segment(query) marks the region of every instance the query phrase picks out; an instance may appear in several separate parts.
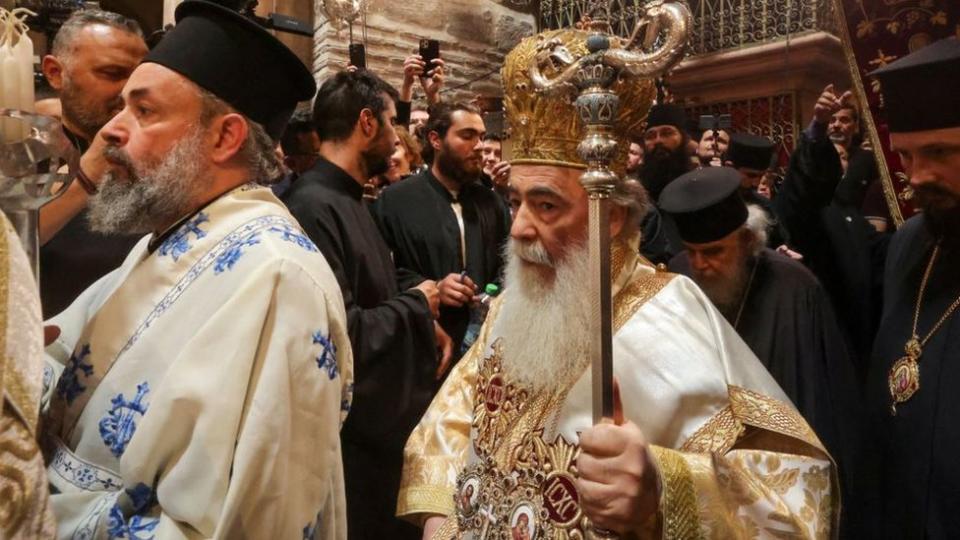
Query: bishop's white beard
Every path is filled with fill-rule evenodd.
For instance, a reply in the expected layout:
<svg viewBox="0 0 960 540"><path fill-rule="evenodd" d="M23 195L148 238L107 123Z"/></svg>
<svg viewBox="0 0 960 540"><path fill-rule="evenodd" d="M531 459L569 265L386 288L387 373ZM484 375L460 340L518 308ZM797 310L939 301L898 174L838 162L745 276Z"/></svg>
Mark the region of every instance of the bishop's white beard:
<svg viewBox="0 0 960 540"><path fill-rule="evenodd" d="M507 380L521 384L535 392L554 389L560 384L580 375L588 367L590 297L588 289L589 277L589 250L585 242L571 248L562 261L552 262L539 241L522 245L511 238L507 246L507 263L504 278L507 293L497 319L497 331L503 347L502 368ZM538 273L534 266L524 263L522 259L555 268L555 279L546 279Z"/></svg>
<svg viewBox="0 0 960 540"><path fill-rule="evenodd" d="M205 157L202 153L202 131L198 126L177 142L158 162L151 164L136 164L122 148L108 147L103 153L118 167L123 168L125 173L123 179L112 170L106 174L97 192L90 200L89 222L92 230L103 233L145 233L157 231L163 226L171 224L189 212L203 186L200 179L206 169Z"/></svg>

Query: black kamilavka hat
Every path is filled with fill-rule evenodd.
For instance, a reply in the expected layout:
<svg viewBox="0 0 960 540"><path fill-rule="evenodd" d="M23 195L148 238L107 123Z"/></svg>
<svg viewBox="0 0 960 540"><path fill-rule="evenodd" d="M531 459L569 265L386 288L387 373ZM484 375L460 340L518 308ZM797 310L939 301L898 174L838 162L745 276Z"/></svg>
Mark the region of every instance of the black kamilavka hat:
<svg viewBox="0 0 960 540"><path fill-rule="evenodd" d="M727 159L732 162L735 168L745 167L757 170L767 170L770 166L775 147L774 142L765 137L749 134L735 134L731 136Z"/></svg>
<svg viewBox="0 0 960 540"><path fill-rule="evenodd" d="M957 100L960 95L960 39L951 37L933 43L895 61L869 74L879 80L884 102L884 108L890 132L911 132L960 127L960 105Z"/></svg>
<svg viewBox="0 0 960 540"><path fill-rule="evenodd" d="M740 175L737 171L728 167L706 167L683 174L668 185L663 191L659 199L659 208L673 217L682 240L689 243L701 244L719 240L734 232L746 222L748 215L747 207L739 193Z"/></svg>
<svg viewBox="0 0 960 540"><path fill-rule="evenodd" d="M250 119L262 125L273 140L278 140L298 102L312 98L316 91L316 84L311 73L291 51L272 35L253 21L225 7L202 0L188 0L178 6L175 12L176 24L142 61L161 65L175 71L226 102Z"/></svg>

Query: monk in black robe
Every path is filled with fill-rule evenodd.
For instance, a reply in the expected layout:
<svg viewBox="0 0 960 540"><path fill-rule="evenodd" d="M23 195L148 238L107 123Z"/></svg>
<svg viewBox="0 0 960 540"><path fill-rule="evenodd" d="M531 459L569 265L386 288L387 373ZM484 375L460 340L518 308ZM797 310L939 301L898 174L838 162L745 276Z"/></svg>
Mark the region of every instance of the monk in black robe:
<svg viewBox="0 0 960 540"><path fill-rule="evenodd" d="M763 209L746 205L739 190L740 178L737 171L724 167L710 167L681 176L663 191L660 207L675 219L686 249L671 260L669 270L692 277L760 360L812 427L838 464L842 491L848 496L854 496L853 465L858 457L860 440L858 423L859 391L848 348L827 295L815 278L803 265L765 247L770 223Z"/></svg>
<svg viewBox="0 0 960 540"><path fill-rule="evenodd" d="M960 41L952 37L929 45L875 72L882 88L890 130L890 146L899 154L922 214L908 220L894 235L887 253L883 287L883 311L865 391L874 445L866 456L873 485L864 490L865 512L876 529L867 533L873 538L960 538L960 376L960 220L960 110L956 101L960 86Z"/></svg>
<svg viewBox="0 0 960 540"><path fill-rule="evenodd" d="M325 257L338 280L344 298L355 369L354 405L341 432L346 486L349 537L354 539L393 538L420 538L418 529L393 517L405 441L427 407L435 391L438 366L433 315L439 300L434 282L421 283L415 288L399 291L392 258L367 208L362 204L363 184L368 178L385 171L397 137L394 130L396 90L375 76L364 71L340 74L328 79L319 90L314 110L321 142L321 160L294 184L283 200Z"/></svg>
<svg viewBox="0 0 960 540"><path fill-rule="evenodd" d="M501 197L478 181L482 172L479 159L484 129L482 117L474 107L465 104L436 105L426 127L430 143L434 145L434 160L432 168L383 190L372 208L383 236L393 253L401 288L410 287L428 279L437 281L441 299L439 323L454 342L454 359L459 358L462 343L470 318L470 309L474 299L488 283L499 284L503 265L502 248L509 233L510 221L509 212Z"/></svg>
<svg viewBox="0 0 960 540"><path fill-rule="evenodd" d="M783 185L773 202L776 214L789 233L791 248L803 254L803 262L817 277L832 300L835 311L851 346L859 382L865 380L872 346L879 322L882 294L883 262L890 235L880 233L868 223L858 209L842 203L836 195L844 174L838 152L828 137L826 119L815 120L801 135L791 159ZM821 100L836 99L832 94L825 94ZM830 118L825 109L823 116Z"/></svg>

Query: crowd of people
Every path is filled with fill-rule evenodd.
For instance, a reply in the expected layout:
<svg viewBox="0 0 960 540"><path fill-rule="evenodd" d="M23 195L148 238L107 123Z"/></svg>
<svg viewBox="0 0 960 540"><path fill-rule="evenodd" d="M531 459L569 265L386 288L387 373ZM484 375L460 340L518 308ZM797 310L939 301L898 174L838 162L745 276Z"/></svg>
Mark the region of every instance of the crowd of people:
<svg viewBox="0 0 960 540"><path fill-rule="evenodd" d="M0 330L10 347L0 371L5 400L1 441L17 438L23 451L0 453L22 478L0 527L11 538L564 538L619 535L671 537L944 538L960 536L960 471L952 458L960 450L953 382L960 382L960 317L960 109L951 105L960 86L960 40L939 41L877 71L889 117L890 141L907 171L920 213L896 230L885 204L876 155L866 141L861 105L839 82L825 87L795 147L719 125L701 131L678 103L645 104L641 85L622 90L616 171L624 177L611 196L615 417L593 426L590 411L587 195L578 180L585 166L576 150L584 130L569 99L533 92L526 64L539 42L527 37L503 61L507 133L489 132L477 104L444 99L445 60L407 56L399 90L371 71L350 66L318 83L298 58L258 24L215 2L187 0L176 9L177 25L149 50L137 23L117 13L82 9L64 23L42 63L65 132L82 156L76 180L41 211L40 299L30 298L26 267L8 227L0 228L0 266L10 295ZM585 46L586 32L565 29L545 36L573 49Z"/></svg>

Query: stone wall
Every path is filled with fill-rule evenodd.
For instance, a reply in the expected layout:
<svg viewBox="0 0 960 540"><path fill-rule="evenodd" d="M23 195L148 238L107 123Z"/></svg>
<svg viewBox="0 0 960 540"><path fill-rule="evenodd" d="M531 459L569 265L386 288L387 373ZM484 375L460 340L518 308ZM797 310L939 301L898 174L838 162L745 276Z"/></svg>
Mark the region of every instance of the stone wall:
<svg viewBox="0 0 960 540"><path fill-rule="evenodd" d="M477 95L501 96L499 71L504 55L524 37L535 33L535 20L531 14L519 12L495 0L369 0L366 18L367 67L398 87L402 80L402 61L410 54L417 52L420 38L439 39L442 56L447 64L444 100L471 99ZM314 0L315 13L314 66L318 81L343 68L348 62L349 32L345 29L338 34L328 20L322 8L322 0ZM354 41L361 41L363 31L360 22L354 24ZM420 88L415 85L415 99Z"/></svg>

